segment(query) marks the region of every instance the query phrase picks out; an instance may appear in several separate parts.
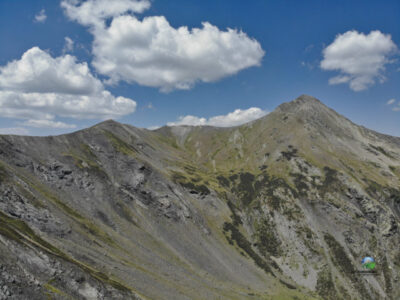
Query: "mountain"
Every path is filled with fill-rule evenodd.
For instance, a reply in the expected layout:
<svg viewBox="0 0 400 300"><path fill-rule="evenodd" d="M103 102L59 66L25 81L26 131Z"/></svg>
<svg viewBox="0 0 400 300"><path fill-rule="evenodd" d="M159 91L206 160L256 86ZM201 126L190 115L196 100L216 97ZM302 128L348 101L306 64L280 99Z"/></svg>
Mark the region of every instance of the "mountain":
<svg viewBox="0 0 400 300"><path fill-rule="evenodd" d="M111 120L72 134L44 137L0 136L0 299L214 299L400 299L400 253L399 249L400 195L400 139L375 132L355 124L310 96L303 95L293 101L281 105L267 116L241 126L226 128L203 126L187 126L165 127L152 131L118 123ZM372 255L377 264L373 274L362 273L361 259Z"/></svg>

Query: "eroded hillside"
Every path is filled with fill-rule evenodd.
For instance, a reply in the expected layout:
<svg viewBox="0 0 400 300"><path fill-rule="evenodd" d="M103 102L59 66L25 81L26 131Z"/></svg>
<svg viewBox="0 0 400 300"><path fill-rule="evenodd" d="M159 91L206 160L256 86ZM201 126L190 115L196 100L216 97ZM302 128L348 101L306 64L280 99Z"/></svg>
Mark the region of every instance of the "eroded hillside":
<svg viewBox="0 0 400 300"><path fill-rule="evenodd" d="M42 299L46 296L56 299L361 299L400 299L399 277L400 165L400 139L380 134L354 124L312 97L302 96L292 102L283 104L266 117L238 127L226 128L178 126L151 131L109 121L76 133L53 137L32 137L0 136L0 297ZM373 256L377 262L377 274L372 276L356 274L365 255Z"/></svg>

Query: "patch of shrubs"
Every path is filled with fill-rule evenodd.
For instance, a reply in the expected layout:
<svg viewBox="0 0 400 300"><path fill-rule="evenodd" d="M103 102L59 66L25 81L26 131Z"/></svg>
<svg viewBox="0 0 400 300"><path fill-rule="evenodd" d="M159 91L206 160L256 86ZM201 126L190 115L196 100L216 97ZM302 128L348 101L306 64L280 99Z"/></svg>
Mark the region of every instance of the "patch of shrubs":
<svg viewBox="0 0 400 300"><path fill-rule="evenodd" d="M258 225L256 231L257 241L258 239L257 247L262 254L267 253L276 257L280 257L280 248L281 242L276 235L275 230L275 226L271 220L267 219L263 219Z"/></svg>
<svg viewBox="0 0 400 300"><path fill-rule="evenodd" d="M292 147L294 146L289 145L289 147L288 151L282 151L281 154L286 160L290 161L292 158L297 157L298 157L297 152L299 151L295 148Z"/></svg>
<svg viewBox="0 0 400 300"><path fill-rule="evenodd" d="M333 281L332 276L328 268L325 268L318 273L316 289L318 293L323 299L330 300L334 300L338 299L337 291L336 291L334 282Z"/></svg>
<svg viewBox="0 0 400 300"><path fill-rule="evenodd" d="M271 268L267 262L261 258L261 256L256 253L252 248L251 244L246 238L239 230L238 228L231 223L225 222L223 226L223 231L227 237L228 243L234 241L238 247L242 249L256 264L258 266L266 272L270 274L275 277L275 274L273 273ZM228 235L230 232L230 236Z"/></svg>

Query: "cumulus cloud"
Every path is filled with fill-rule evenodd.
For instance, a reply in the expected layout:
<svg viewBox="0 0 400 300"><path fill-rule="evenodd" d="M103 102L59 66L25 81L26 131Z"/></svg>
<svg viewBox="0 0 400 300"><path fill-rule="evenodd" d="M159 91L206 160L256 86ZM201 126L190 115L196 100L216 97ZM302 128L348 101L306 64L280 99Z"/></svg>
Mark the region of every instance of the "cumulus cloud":
<svg viewBox="0 0 400 300"><path fill-rule="evenodd" d="M368 34L360 33L354 30L337 35L334 41L323 50L323 59L319 66L324 70L331 70L338 71L341 73L329 80L329 84L337 84L348 83L351 89L355 91L359 91L364 90L375 84L376 80L383 82L385 79L383 72L387 64L391 63L390 56L396 52L397 47L389 34L384 34L378 30L372 31Z"/></svg>
<svg viewBox="0 0 400 300"><path fill-rule="evenodd" d="M74 42L71 38L67 37L64 38L65 42L64 44L63 51L62 49L63 54L70 52L72 52L74 48Z"/></svg>
<svg viewBox="0 0 400 300"><path fill-rule="evenodd" d="M0 134L7 135L27 135L29 134L29 130L25 128L21 127L13 127L11 128L0 128Z"/></svg>
<svg viewBox="0 0 400 300"><path fill-rule="evenodd" d="M81 24L86 25L102 27L104 24L104 20L124 14L128 12L141 13L150 7L150 1L146 0L115 0L111 1L107 0L89 0L85 1L77 0L62 0L61 5L67 16L72 20L76 21Z"/></svg>
<svg viewBox="0 0 400 300"><path fill-rule="evenodd" d="M166 124L169 126L190 125L194 126L205 125L221 127L228 127L237 126L254 120L265 116L268 112L259 108L255 107L250 108L245 110L238 109L225 115L220 115L209 118L199 117L190 115L184 116L179 117L179 120L175 122L170 122Z"/></svg>
<svg viewBox="0 0 400 300"><path fill-rule="evenodd" d="M42 9L39 13L34 16L35 21L40 23L44 23L46 21L47 17L46 12L45 14L45 9Z"/></svg>
<svg viewBox="0 0 400 300"><path fill-rule="evenodd" d="M62 4L68 17L88 26L94 36L93 49L94 60L93 65L98 72L109 77L109 83L115 83L122 80L131 83L137 83L141 85L159 88L166 92L175 89L191 89L198 81L211 82L235 74L244 69L260 65L264 52L261 46L256 40L249 37L244 32L234 29L221 30L208 22L203 22L201 28L189 28L185 26L177 28L172 27L164 16L156 16L146 17L141 20L134 16L126 13L129 11L140 12L150 5L147 1L121 1L125 4L109 10L104 9L105 13L99 13L86 8L85 4L104 7L113 2L94 0L83 3L76 3L71 0L64 0ZM108 26L105 21L107 17L112 19ZM128 2L133 6L128 10ZM133 5L138 5L142 5L135 9Z"/></svg>
<svg viewBox="0 0 400 300"><path fill-rule="evenodd" d="M91 118L98 119L117 118L135 111L136 102L130 99L122 97L114 97L109 91L105 90L100 80L93 76L86 63L78 63L74 56L66 55L54 58L48 53L37 47L33 47L24 53L20 59L12 61L4 66L0 66L0 115L4 117L27 119L28 123L35 127L48 125L53 128L73 128L54 121L55 116L84 119ZM31 120L40 120L35 122Z"/></svg>
<svg viewBox="0 0 400 300"><path fill-rule="evenodd" d="M8 90L36 93L52 93L73 94L78 95L95 93L102 90L103 86L101 82L91 74L89 67L86 63L77 63L76 58L70 55L61 56L56 58L51 57L51 55L37 47L33 47L25 52L22 56L20 60L15 60L10 62L5 66L0 67L0 88Z"/></svg>

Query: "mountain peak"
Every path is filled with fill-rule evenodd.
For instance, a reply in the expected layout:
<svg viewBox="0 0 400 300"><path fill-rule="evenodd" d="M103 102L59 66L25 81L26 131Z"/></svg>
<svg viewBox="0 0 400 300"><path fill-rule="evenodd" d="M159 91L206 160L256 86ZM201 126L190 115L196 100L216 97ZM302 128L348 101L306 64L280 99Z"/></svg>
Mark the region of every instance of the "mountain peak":
<svg viewBox="0 0 400 300"><path fill-rule="evenodd" d="M110 130L121 127L124 125L112 119L108 119L108 120L103 121L93 126L93 127L98 128Z"/></svg>
<svg viewBox="0 0 400 300"><path fill-rule="evenodd" d="M321 101L314 97L306 94L303 94L301 95L292 102L294 102L303 104L307 103L322 104L324 104Z"/></svg>
<svg viewBox="0 0 400 300"><path fill-rule="evenodd" d="M326 110L329 108L328 107L324 105L321 101L314 97L307 95L304 94L290 102L285 102L278 106L277 110L282 112L286 112L291 113L289 112L305 111L311 111L309 110L317 111Z"/></svg>

